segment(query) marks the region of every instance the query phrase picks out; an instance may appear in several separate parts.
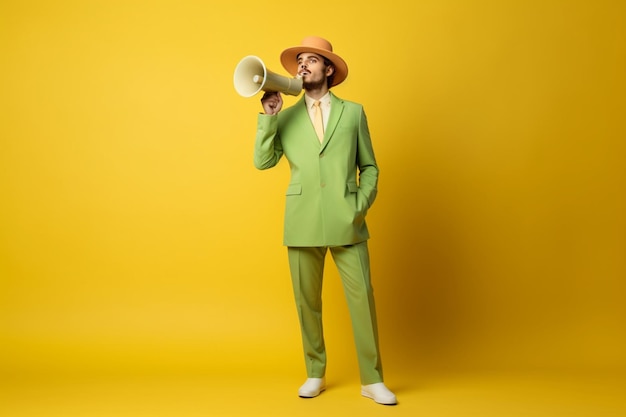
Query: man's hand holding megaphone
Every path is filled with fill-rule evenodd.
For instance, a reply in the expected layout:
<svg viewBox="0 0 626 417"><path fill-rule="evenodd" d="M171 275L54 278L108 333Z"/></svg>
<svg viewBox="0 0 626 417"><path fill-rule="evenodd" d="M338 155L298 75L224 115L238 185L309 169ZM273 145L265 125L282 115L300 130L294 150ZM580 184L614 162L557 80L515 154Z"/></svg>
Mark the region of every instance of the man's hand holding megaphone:
<svg viewBox="0 0 626 417"><path fill-rule="evenodd" d="M261 99L261 102L264 109L265 114L270 115L274 115L278 113L282 108L283 102L282 97L280 92L266 92Z"/></svg>

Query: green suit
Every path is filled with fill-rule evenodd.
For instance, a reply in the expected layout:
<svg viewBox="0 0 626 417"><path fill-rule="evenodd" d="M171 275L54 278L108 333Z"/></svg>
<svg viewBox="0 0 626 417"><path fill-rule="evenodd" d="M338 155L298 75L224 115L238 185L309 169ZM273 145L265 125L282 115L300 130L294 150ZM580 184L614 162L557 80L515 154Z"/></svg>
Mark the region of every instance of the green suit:
<svg viewBox="0 0 626 417"><path fill-rule="evenodd" d="M362 105L341 99L331 94L331 108L323 142L319 141L306 108L304 96L294 105L274 115L259 114L253 162L258 169L267 169L275 166L284 154L289 163L292 177L287 188L284 224L284 245L288 247L289 260L296 302L300 320L308 377L321 377L325 375L326 361L322 327L321 296L323 267L326 251L330 250L341 275L353 326L362 384L382 382L382 369L379 352L373 291L371 286L367 240L369 236L365 217L377 194L378 170L372 146L366 117Z"/></svg>

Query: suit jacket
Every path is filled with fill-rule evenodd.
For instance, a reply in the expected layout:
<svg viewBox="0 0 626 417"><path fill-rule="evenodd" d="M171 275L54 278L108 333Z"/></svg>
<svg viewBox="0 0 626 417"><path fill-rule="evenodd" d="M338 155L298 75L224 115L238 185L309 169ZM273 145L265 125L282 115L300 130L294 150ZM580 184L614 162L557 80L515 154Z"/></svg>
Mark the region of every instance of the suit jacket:
<svg viewBox="0 0 626 417"><path fill-rule="evenodd" d="M379 171L374 154L365 113L360 104L340 99L331 93L331 109L323 142L319 141L306 108L304 96L293 106L283 110L276 115L259 114L254 153L254 164L259 169L267 169L275 166L284 154L289 163L292 177L287 188L284 224L284 246L342 246L362 242L370 237L364 217L376 198Z"/></svg>

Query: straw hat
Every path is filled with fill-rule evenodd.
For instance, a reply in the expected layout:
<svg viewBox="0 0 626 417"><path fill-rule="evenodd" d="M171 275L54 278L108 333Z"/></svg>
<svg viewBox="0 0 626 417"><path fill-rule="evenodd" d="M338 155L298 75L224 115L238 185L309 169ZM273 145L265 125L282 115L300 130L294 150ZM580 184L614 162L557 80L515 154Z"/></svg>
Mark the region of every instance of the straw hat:
<svg viewBox="0 0 626 417"><path fill-rule="evenodd" d="M335 68L335 73L332 86L338 85L345 80L348 74L348 67L345 61L338 55L334 53L330 42L320 37L314 36L310 36L303 39L302 44L299 46L288 48L281 53L280 59L283 66L291 75L296 76L298 71L297 56L301 53L306 52L319 54L330 60L333 64Z"/></svg>

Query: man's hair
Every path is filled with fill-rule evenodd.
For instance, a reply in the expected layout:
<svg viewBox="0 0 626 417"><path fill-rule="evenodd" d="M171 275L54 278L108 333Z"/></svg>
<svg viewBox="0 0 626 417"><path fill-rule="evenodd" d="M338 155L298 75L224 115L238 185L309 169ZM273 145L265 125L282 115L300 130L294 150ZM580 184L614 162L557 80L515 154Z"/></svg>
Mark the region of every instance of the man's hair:
<svg viewBox="0 0 626 417"><path fill-rule="evenodd" d="M336 69L333 63L327 58L326 57L322 56L325 66L329 66L333 67L333 71L331 75L327 77L327 87L330 89L333 83L335 77Z"/></svg>

